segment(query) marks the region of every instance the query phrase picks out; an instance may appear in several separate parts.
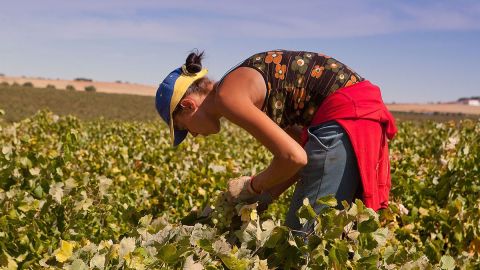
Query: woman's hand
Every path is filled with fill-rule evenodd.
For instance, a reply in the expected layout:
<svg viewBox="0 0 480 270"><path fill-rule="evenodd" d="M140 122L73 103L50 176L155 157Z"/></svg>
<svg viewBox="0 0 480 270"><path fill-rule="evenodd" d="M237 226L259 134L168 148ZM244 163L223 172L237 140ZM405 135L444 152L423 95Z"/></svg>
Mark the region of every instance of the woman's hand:
<svg viewBox="0 0 480 270"><path fill-rule="evenodd" d="M228 75L223 81L216 93L215 102L219 113L224 117L248 132L270 151L273 155L272 161L266 169L255 175L255 190L262 191L267 191L281 184L289 179L308 163L307 155L303 147L266 114L261 109L262 103L264 103L265 84L262 77L257 71L247 68L243 69L239 68ZM299 132L291 131L292 135ZM261 92L262 99L258 98Z"/></svg>
<svg viewBox="0 0 480 270"><path fill-rule="evenodd" d="M227 187L227 198L230 203L249 202L255 199L255 197L259 195L252 190L250 185L251 177L249 176L243 176L229 180Z"/></svg>
<svg viewBox="0 0 480 270"><path fill-rule="evenodd" d="M271 203L273 202L273 198L270 192L265 191L260 194L256 193L251 189L250 183L252 178L248 176L243 176L236 178L232 179L228 182L227 193L227 198L230 203L237 203L242 202L253 203L257 202L258 204L257 211L260 213L266 210Z"/></svg>

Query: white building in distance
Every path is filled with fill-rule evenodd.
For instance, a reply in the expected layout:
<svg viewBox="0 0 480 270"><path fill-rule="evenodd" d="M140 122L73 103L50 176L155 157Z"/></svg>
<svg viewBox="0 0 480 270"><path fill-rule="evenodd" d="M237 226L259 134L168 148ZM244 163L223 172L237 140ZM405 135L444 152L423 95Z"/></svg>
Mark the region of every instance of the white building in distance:
<svg viewBox="0 0 480 270"><path fill-rule="evenodd" d="M461 98L456 102L463 104L473 106L480 106L480 97L472 97L470 98Z"/></svg>

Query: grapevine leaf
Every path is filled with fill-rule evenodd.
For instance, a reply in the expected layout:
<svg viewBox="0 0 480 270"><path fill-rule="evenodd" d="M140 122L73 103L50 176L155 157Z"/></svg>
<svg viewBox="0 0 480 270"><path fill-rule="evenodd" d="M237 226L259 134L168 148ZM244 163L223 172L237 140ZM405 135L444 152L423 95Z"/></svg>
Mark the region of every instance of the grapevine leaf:
<svg viewBox="0 0 480 270"><path fill-rule="evenodd" d="M379 247L381 247L385 245L387 240L388 232L388 228L379 228L374 232L373 233L373 237L377 242Z"/></svg>
<svg viewBox="0 0 480 270"><path fill-rule="evenodd" d="M334 266L335 269L338 269L346 263L348 259L348 249L347 244L343 241L336 239L334 243L329 251L329 257L331 262Z"/></svg>
<svg viewBox="0 0 480 270"><path fill-rule="evenodd" d="M378 229L379 225L377 221L373 218L371 218L358 224L358 231L361 233L369 233L373 232Z"/></svg>
<svg viewBox="0 0 480 270"><path fill-rule="evenodd" d="M66 261L72 256L73 252L74 243L72 242L61 240L60 243L60 247L54 252L56 260L59 262L64 262Z"/></svg>
<svg viewBox="0 0 480 270"><path fill-rule="evenodd" d="M202 239L208 240L211 241L215 238L216 232L214 229L210 228L205 225L199 224L195 224L193 231L191 232L190 241L191 245L198 245L198 241Z"/></svg>
<svg viewBox="0 0 480 270"><path fill-rule="evenodd" d="M0 266L5 267L6 270L11 270L18 269L18 266L14 259L7 253L4 251L2 255L0 257Z"/></svg>
<svg viewBox="0 0 480 270"><path fill-rule="evenodd" d="M195 262L192 255L191 255L186 258L183 268L185 270L200 270L204 269L203 265L199 262Z"/></svg>
<svg viewBox="0 0 480 270"><path fill-rule="evenodd" d="M254 265L252 269L253 270L268 270L268 264L267 260L260 260L258 256L255 256L254 261Z"/></svg>
<svg viewBox="0 0 480 270"><path fill-rule="evenodd" d="M244 224L241 229L235 232L235 234L239 239L239 240L243 242L248 243L257 239L259 238L257 236L258 232L257 227L254 222L249 222L245 224Z"/></svg>
<svg viewBox="0 0 480 270"><path fill-rule="evenodd" d="M358 263L359 269L363 269L374 270L378 269L377 266L378 258L378 254L372 254L372 255L365 257L360 258L358 261Z"/></svg>
<svg viewBox="0 0 480 270"><path fill-rule="evenodd" d="M222 261L227 267L228 269L235 270L244 270L248 269L250 262L249 260L245 258L243 259L239 259L237 258L233 255L229 255L225 256L225 255L220 256L220 257Z"/></svg>
<svg viewBox="0 0 480 270"><path fill-rule="evenodd" d="M452 270L455 268L455 261L453 257L447 255L443 255L445 256L442 256L440 261L441 263L441 269Z"/></svg>
<svg viewBox="0 0 480 270"><path fill-rule="evenodd" d="M329 195L322 197L318 199L317 198L317 203L321 205L326 205L332 207L334 207L338 205L338 203L334 195L333 194L329 194Z"/></svg>
<svg viewBox="0 0 480 270"><path fill-rule="evenodd" d="M122 258L135 250L135 238L131 237L125 237L120 241L120 245L118 253L119 253L119 257Z"/></svg>
<svg viewBox="0 0 480 270"><path fill-rule="evenodd" d="M175 262L178 257L176 253L177 253L177 249L175 245L173 244L167 244L163 246L158 250L158 255L160 259L166 262Z"/></svg>
<svg viewBox="0 0 480 270"><path fill-rule="evenodd" d="M97 254L94 255L90 261L90 268L98 267L96 268L100 269L104 269L105 263L105 257L104 253L103 255L97 253Z"/></svg>
<svg viewBox="0 0 480 270"><path fill-rule="evenodd" d="M314 210L311 206L307 197L303 201L303 205L301 206L297 212L297 216L299 217L301 225L302 224L304 224L313 219L316 217L316 214Z"/></svg>
<svg viewBox="0 0 480 270"><path fill-rule="evenodd" d="M275 227L272 231L270 235L266 241L264 246L269 248L273 248L279 244L286 241L288 235L287 230L285 227Z"/></svg>
<svg viewBox="0 0 480 270"><path fill-rule="evenodd" d="M214 242L212 246L215 253L220 256L221 255L226 255L230 254L232 249L231 248L229 244L223 238Z"/></svg>
<svg viewBox="0 0 480 270"><path fill-rule="evenodd" d="M72 263L68 269L73 270L88 270L88 266L81 260L79 259L75 259Z"/></svg>

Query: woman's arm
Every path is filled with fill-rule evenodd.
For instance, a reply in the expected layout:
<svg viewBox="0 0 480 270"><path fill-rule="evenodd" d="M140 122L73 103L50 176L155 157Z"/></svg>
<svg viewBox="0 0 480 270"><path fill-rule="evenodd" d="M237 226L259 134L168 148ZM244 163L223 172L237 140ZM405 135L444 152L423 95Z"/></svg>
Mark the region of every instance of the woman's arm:
<svg viewBox="0 0 480 270"><path fill-rule="evenodd" d="M246 130L265 146L274 156L270 165L264 170L255 176L254 189L259 190L269 190L278 185L285 182L296 174L307 162L307 156L303 148L255 105L252 96L259 91L254 88L258 85L255 81L259 72L243 70L230 73L224 80L216 95L216 104L224 117ZM254 72L255 74L249 74L249 72Z"/></svg>
<svg viewBox="0 0 480 270"><path fill-rule="evenodd" d="M273 200L274 199L278 198L281 194L287 190L287 189L298 181L300 177L298 172L293 176L291 177L287 180L273 187L266 191L272 196Z"/></svg>
<svg viewBox="0 0 480 270"><path fill-rule="evenodd" d="M269 192L273 199L277 198L291 186L297 182L300 178L300 175L298 171L294 176L291 177L286 181L267 190L267 192ZM301 143L301 139L302 129L300 126L290 126L285 129L286 133L292 138L300 144Z"/></svg>
<svg viewBox="0 0 480 270"><path fill-rule="evenodd" d="M290 126L285 129L285 132L296 141L297 141L297 143L301 144L301 139L302 133L303 131L301 126L296 125L294 126Z"/></svg>

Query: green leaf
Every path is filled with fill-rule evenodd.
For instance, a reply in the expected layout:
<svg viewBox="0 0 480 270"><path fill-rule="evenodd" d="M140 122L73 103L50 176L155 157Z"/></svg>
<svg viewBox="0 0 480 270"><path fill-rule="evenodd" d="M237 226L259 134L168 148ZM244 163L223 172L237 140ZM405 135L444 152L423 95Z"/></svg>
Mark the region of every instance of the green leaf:
<svg viewBox="0 0 480 270"><path fill-rule="evenodd" d="M356 217L358 213L358 208L356 203L355 203L351 205L350 209L348 209L347 214L350 216Z"/></svg>
<svg viewBox="0 0 480 270"><path fill-rule="evenodd" d="M362 233L358 236L359 246L366 250L373 250L378 247L378 244L373 237L371 233Z"/></svg>
<svg viewBox="0 0 480 270"><path fill-rule="evenodd" d="M213 246L213 251L218 255L226 255L230 254L232 249L231 248L229 244L224 240L226 239L221 238L213 243L212 248Z"/></svg>
<svg viewBox="0 0 480 270"><path fill-rule="evenodd" d="M100 254L96 253L90 261L90 267L92 268L97 267L99 269L103 269L105 265L105 256L104 254Z"/></svg>
<svg viewBox="0 0 480 270"><path fill-rule="evenodd" d="M87 265L81 260L79 259L75 259L70 267L71 270L87 270L89 269Z"/></svg>
<svg viewBox="0 0 480 270"><path fill-rule="evenodd" d="M358 261L358 267L359 269L374 270L378 269L377 266L378 258L378 254L372 254L372 255L365 257L360 258Z"/></svg>
<svg viewBox="0 0 480 270"><path fill-rule="evenodd" d="M199 224L195 224L195 225L190 237L190 243L193 245L198 245L198 241L202 239L207 239L205 240L213 241L215 237L216 233L216 231L212 228L210 228L205 225Z"/></svg>
<svg viewBox="0 0 480 270"><path fill-rule="evenodd" d="M266 260L260 260L258 256L255 256L254 261L254 265L252 269L253 270L269 270L268 263L268 261Z"/></svg>
<svg viewBox="0 0 480 270"><path fill-rule="evenodd" d="M310 252L316 249L321 243L321 238L315 234L309 235L307 244Z"/></svg>
<svg viewBox="0 0 480 270"><path fill-rule="evenodd" d="M320 204L326 205L332 207L334 207L338 205L338 203L334 195L335 194L329 194L329 195L322 197L317 200L317 203Z"/></svg>
<svg viewBox="0 0 480 270"><path fill-rule="evenodd" d="M388 228L379 228L374 232L373 233L373 237L378 244L379 247L383 247L386 243L388 234Z"/></svg>
<svg viewBox="0 0 480 270"><path fill-rule="evenodd" d="M167 244L163 246L158 250L158 257L162 260L166 262L173 262L177 260L178 256L176 256L177 250L176 245L172 244Z"/></svg>
<svg viewBox="0 0 480 270"><path fill-rule="evenodd" d="M151 223L152 219L152 215L150 214L143 216L139 221L139 225L143 227L147 227Z"/></svg>
<svg viewBox="0 0 480 270"><path fill-rule="evenodd" d="M282 227L275 227L272 231L264 246L269 248L273 248L279 244L284 242L287 240L288 234L286 228Z"/></svg>
<svg viewBox="0 0 480 270"><path fill-rule="evenodd" d="M344 266L348 259L348 247L346 242L336 239L330 250L328 255L330 259L332 264L333 264L335 269L339 269Z"/></svg>
<svg viewBox="0 0 480 270"><path fill-rule="evenodd" d="M4 251L2 255L0 255L0 266L5 267L6 270L13 270L18 268L18 266L14 259L7 253Z"/></svg>
<svg viewBox="0 0 480 270"><path fill-rule="evenodd" d="M195 262L192 255L191 255L186 258L183 268L183 270L200 270L204 269L203 265L199 262Z"/></svg>
<svg viewBox="0 0 480 270"><path fill-rule="evenodd" d="M437 262L440 260L441 256L441 249L435 243L430 240L428 240L425 246L425 254L428 258L429 260L433 262Z"/></svg>
<svg viewBox="0 0 480 270"><path fill-rule="evenodd" d="M41 186L42 185L37 185L35 189L33 191L34 194L37 199L42 199L45 194Z"/></svg>
<svg viewBox="0 0 480 270"><path fill-rule="evenodd" d="M224 256L220 256L220 257L222 261L227 267L228 269L235 270L244 270L248 269L250 262L248 259L239 259L237 258L233 255L227 255L229 256L222 255Z"/></svg>
<svg viewBox="0 0 480 270"><path fill-rule="evenodd" d="M311 220L313 220L317 215L313 208L311 206L309 202L308 198L305 198L302 205L297 212L297 216L299 217L301 225L302 224L304 224Z"/></svg>
<svg viewBox="0 0 480 270"><path fill-rule="evenodd" d="M195 225L196 221L197 221L198 215L197 211L191 211L190 213L181 219L181 224L185 225L189 225L191 226Z"/></svg>
<svg viewBox="0 0 480 270"><path fill-rule="evenodd" d="M374 218L371 218L358 224L358 231L361 233L370 233L375 231L379 228L379 224L378 223Z"/></svg>
<svg viewBox="0 0 480 270"><path fill-rule="evenodd" d="M210 240L206 239L201 239L197 241L198 246L203 249L207 251L208 252L212 252L213 250L212 246L212 242Z"/></svg>
<svg viewBox="0 0 480 270"><path fill-rule="evenodd" d="M383 258L388 261L390 260L388 259L392 257L391 256L395 254L395 249L391 246L387 246L389 247L386 247L384 252L383 254Z"/></svg>
<svg viewBox="0 0 480 270"><path fill-rule="evenodd" d="M454 258L448 255L443 255L445 256L442 256L440 261L441 267L441 269L452 270L455 268L455 262Z"/></svg>
<svg viewBox="0 0 480 270"><path fill-rule="evenodd" d="M256 225L253 221L248 222L248 223L243 225L241 229L235 232L235 234L241 242L248 243L252 241L256 241L257 240L260 232Z"/></svg>
<svg viewBox="0 0 480 270"><path fill-rule="evenodd" d="M119 257L122 258L128 254L134 251L136 246L135 243L135 238L131 237L125 237L120 241L120 245L118 253L119 253Z"/></svg>

